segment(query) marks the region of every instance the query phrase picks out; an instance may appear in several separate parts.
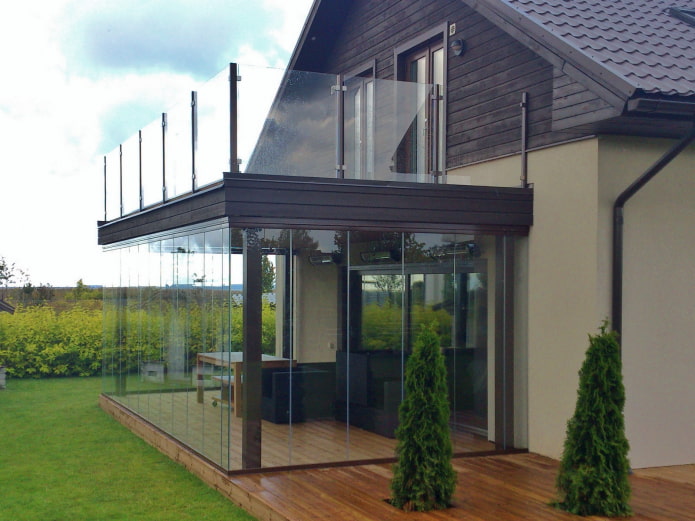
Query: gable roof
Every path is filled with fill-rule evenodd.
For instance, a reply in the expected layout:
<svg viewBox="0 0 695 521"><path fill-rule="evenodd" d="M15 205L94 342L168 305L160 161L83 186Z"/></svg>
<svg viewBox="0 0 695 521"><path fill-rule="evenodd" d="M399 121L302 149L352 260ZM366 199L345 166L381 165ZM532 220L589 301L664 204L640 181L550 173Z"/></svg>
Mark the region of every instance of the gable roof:
<svg viewBox="0 0 695 521"><path fill-rule="evenodd" d="M695 97L695 27L670 13L669 8L695 9L695 0L462 0L468 5L571 76L583 77L593 84L599 94L604 88L609 95L603 97L616 107L624 106L628 99L642 96L661 97L693 102Z"/></svg>
<svg viewBox="0 0 695 521"><path fill-rule="evenodd" d="M578 51L623 79L637 90L650 94L689 96L695 95L695 27L669 13L669 8L676 7L695 9L695 0L661 0L641 1L617 0L505 0L508 5L542 27L545 31L566 42Z"/></svg>

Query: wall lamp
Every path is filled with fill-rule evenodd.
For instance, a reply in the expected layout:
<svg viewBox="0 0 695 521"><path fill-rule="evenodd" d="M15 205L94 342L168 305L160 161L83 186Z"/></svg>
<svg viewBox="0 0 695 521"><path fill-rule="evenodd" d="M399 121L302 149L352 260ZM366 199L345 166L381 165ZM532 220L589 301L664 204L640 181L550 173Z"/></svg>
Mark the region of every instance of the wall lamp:
<svg viewBox="0 0 695 521"><path fill-rule="evenodd" d="M455 39L457 40L452 40L449 44L449 48L453 51L454 55L459 56L461 56L466 50L466 46L464 41L460 39Z"/></svg>
<svg viewBox="0 0 695 521"><path fill-rule="evenodd" d="M383 251L373 251L361 252L360 255L361 260L366 263L370 263L390 261L400 261L400 252L397 250L385 250Z"/></svg>
<svg viewBox="0 0 695 521"><path fill-rule="evenodd" d="M328 264L339 264L341 259L340 253L330 252L323 252L318 250L313 252L309 256L309 260L310 264L316 266Z"/></svg>

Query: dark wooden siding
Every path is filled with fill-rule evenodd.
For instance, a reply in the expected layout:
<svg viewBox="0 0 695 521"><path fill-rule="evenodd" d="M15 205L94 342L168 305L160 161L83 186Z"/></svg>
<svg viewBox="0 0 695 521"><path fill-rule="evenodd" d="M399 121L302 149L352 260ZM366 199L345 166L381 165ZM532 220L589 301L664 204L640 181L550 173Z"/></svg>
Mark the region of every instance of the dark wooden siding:
<svg viewBox="0 0 695 521"><path fill-rule="evenodd" d="M413 1L391 0L353 0L330 52L321 59L326 72L338 73L350 71L376 59L376 77L382 79L394 79L394 50L425 32L446 22L457 24L456 38L463 38L467 45L467 52L461 57L449 56L447 70L448 81L447 98L447 165L451 168L520 151L521 121L520 105L522 93L527 91L529 98L529 148L566 140L570 136L562 132L552 132L553 85L553 69L550 64L459 0L429 0Z"/></svg>
<svg viewBox="0 0 695 521"><path fill-rule="evenodd" d="M558 68L554 68L552 110L553 118L552 127L559 130L566 129L619 116L620 112L583 85L570 77Z"/></svg>

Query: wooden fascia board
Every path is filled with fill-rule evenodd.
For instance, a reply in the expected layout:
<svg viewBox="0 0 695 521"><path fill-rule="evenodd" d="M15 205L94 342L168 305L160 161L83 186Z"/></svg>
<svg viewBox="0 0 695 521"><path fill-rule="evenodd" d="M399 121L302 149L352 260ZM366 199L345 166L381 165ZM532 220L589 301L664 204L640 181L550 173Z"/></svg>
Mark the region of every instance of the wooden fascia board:
<svg viewBox="0 0 695 521"><path fill-rule="evenodd" d="M486 18L508 34L556 67L584 85L618 110L622 111L627 101L635 92L635 87L623 78L613 72L545 29L540 25L499 0L461 0L468 6Z"/></svg>
<svg viewBox="0 0 695 521"><path fill-rule="evenodd" d="M313 229L350 229L421 232L448 232L527 235L533 220L533 193L531 189L451 185L438 185L292 177L246 174L225 175L223 185L176 201L99 226L99 244L106 245L135 239L217 219L227 219L231 227L299 228Z"/></svg>

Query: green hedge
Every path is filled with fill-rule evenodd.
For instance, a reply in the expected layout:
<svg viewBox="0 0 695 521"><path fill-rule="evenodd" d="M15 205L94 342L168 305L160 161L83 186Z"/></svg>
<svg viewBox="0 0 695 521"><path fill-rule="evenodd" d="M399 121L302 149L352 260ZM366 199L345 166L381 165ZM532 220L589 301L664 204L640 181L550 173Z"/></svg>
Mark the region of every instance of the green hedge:
<svg viewBox="0 0 695 521"><path fill-rule="evenodd" d="M243 314L242 306L233 304L231 312L226 306L201 305L189 302L183 307L174 306L166 301L144 310L130 303L120 311L108 304L103 313L101 309L91 309L78 304L64 311L59 311L48 305L27 307L18 306L14 314L0 313L0 366L5 366L9 376L17 378L55 376L89 376L101 374L103 360L107 371L117 367L119 371L134 372L138 370L140 360L154 360L162 358L162 347L177 344L184 346L190 360L194 361L196 352L218 351L231 343L231 350L242 350ZM275 353L275 307L264 300L262 312L262 340L264 353ZM230 316L232 321L230 335L228 323Z"/></svg>
<svg viewBox="0 0 695 521"><path fill-rule="evenodd" d="M102 312L98 309L87 309L78 305L68 310L58 313L50 306L18 307L13 315L5 313L0 314L0 365L6 366L7 374L14 377L69 376L87 376L99 374L101 366L102 330Z"/></svg>

